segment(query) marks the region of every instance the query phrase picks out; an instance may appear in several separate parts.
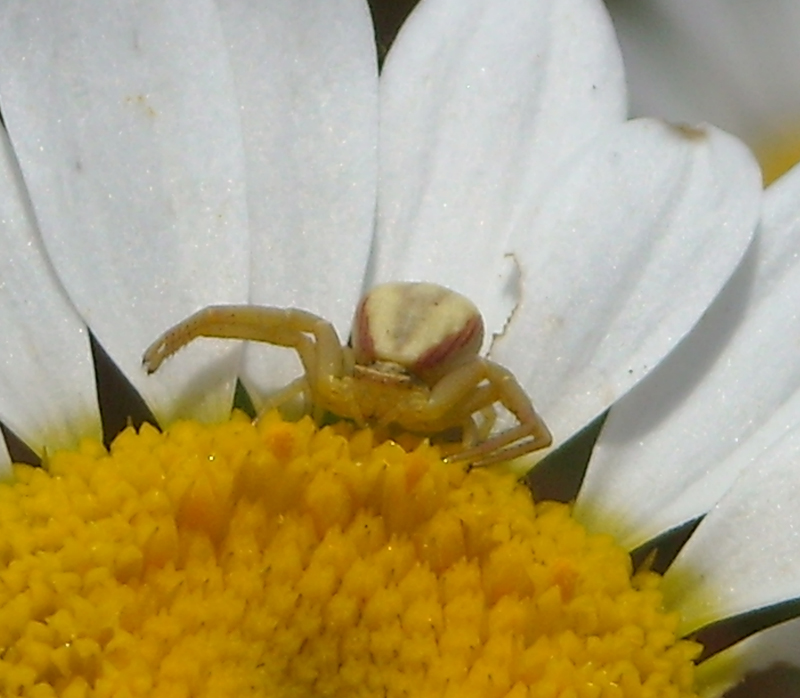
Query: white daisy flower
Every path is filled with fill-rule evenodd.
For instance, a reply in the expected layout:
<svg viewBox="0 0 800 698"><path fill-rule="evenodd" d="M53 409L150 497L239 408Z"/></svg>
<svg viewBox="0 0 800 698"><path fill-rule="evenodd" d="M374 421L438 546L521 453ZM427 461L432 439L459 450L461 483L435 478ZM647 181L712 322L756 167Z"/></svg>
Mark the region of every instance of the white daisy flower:
<svg viewBox="0 0 800 698"><path fill-rule="evenodd" d="M773 286L752 280L768 259L791 268L784 244L788 205L773 197L763 242L750 246L761 207L760 174L743 144L712 126L672 126L657 120L626 121L626 93L618 46L603 6L592 0L424 0L407 19L379 75L368 8L359 1L250 3L173 0L151 4L25 1L0 3L0 106L7 132L2 134L0 313L6 330L0 338L0 418L8 439L12 433L40 455L74 445L81 435L100 436L105 397L98 400L91 345L106 351L163 426L185 416L213 422L228 417L237 378L256 396L278 389L298 375L297 361L287 350L241 343L196 342L152 377L141 371L142 351L161 331L212 302L302 307L331 320L343 339L362 291L386 280L425 280L443 284L474 300L485 317L490 358L513 370L560 444L624 397L603 431L576 508L593 530L612 530L628 548L713 509L666 578L670 607L682 611L684 630L797 595L788 573L757 589L741 555L722 556L744 485L729 487L751 451L732 449L751 423L753 450L778 439L741 417L755 403L766 418L783 399L773 391L776 361L763 360L764 379L752 380L751 361L728 375L724 356L755 355L754 334L740 333L725 310L745 293L744 321L763 323L758 293L773 294ZM774 518L761 516L774 559L788 540ZM735 545L768 564L756 545L740 534ZM727 395L724 411L689 389ZM747 504L770 507L773 484ZM682 370L662 388L663 378L689 361L696 375ZM696 475L701 456L714 488ZM692 573L704 583L680 586ZM671 421L660 417L682 400Z"/></svg>
<svg viewBox="0 0 800 698"><path fill-rule="evenodd" d="M770 183L800 159L800 86L796 69L800 44L800 9L795 2L780 0L755 3L744 0L609 0L608 4L622 45L631 97L632 113L639 115L656 114L672 120L693 122L707 120L739 136L754 148L762 164L766 181Z"/></svg>

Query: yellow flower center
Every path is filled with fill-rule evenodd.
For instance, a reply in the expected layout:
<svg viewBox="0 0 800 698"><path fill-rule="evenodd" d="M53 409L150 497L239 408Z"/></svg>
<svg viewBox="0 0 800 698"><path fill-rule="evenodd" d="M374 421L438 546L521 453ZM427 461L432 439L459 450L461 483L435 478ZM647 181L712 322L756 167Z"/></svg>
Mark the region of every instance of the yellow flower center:
<svg viewBox="0 0 800 698"><path fill-rule="evenodd" d="M761 166L765 186L769 185L789 170L800 161L800 125L796 124L792 126L786 126L769 137L761 139L755 146L755 152Z"/></svg>
<svg viewBox="0 0 800 698"><path fill-rule="evenodd" d="M676 638L677 616L663 612L658 576L650 572L632 574L629 556L606 536L589 534L572 519L567 505L533 502L527 489L499 468L472 469L442 463L435 448L424 444L409 453L392 442L374 446L372 433L339 426L319 430L308 420L290 424L271 414L254 426L242 416L213 427L181 422L162 434L149 427L121 434L108 454L99 443L84 442L78 451L54 454L46 470L16 465L16 482L0 486L0 693L8 696L240 696L477 696L481 698L567 696L693 696L694 665L700 646Z"/></svg>

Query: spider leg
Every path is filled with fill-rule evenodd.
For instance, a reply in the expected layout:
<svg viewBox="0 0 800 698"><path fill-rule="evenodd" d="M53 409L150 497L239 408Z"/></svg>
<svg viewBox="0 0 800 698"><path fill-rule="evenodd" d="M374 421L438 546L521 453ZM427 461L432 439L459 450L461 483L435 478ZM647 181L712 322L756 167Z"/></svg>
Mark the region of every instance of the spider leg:
<svg viewBox="0 0 800 698"><path fill-rule="evenodd" d="M477 443L483 442L487 440L497 420L497 415L496 411L492 405L489 405L480 410L482 421L478 430L478 439Z"/></svg>
<svg viewBox="0 0 800 698"><path fill-rule="evenodd" d="M465 450L473 447L486 440L489 436L496 421L497 414L492 405L488 406L478 410L481 418L479 422L475 416L468 417L463 424L462 448Z"/></svg>
<svg viewBox="0 0 800 698"><path fill-rule="evenodd" d="M484 383L474 388L472 394L458 405L458 412L465 415L471 415L464 421L462 444L464 450L474 447L488 439L497 420L497 413L494 406L498 399L497 392L494 386L489 383ZM477 419L474 413L480 414L480 420Z"/></svg>
<svg viewBox="0 0 800 698"><path fill-rule="evenodd" d="M542 419L536 412L529 398L512 373L503 367L483 358L480 362L484 367L489 390L475 393L474 399L465 408L479 409L486 406L478 404L480 400L498 401L516 417L518 425L502 432L472 447L448 457L448 461L471 460L475 466L482 466L519 457L533 451L545 448L552 443L552 435Z"/></svg>
<svg viewBox="0 0 800 698"><path fill-rule="evenodd" d="M426 403L418 418L435 428L439 424L443 427L454 426L466 421L475 412L496 401L496 397L486 400L489 393L481 384L486 378L486 372L482 361L476 359L457 368L442 378L432 387Z"/></svg>
<svg viewBox="0 0 800 698"><path fill-rule="evenodd" d="M262 402L255 419L256 423L265 414L272 410L280 408L300 394L305 392L307 400L309 389L308 382L305 375L297 378L280 390L270 395ZM302 414L308 414L308 405L305 405Z"/></svg>
<svg viewBox="0 0 800 698"><path fill-rule="evenodd" d="M143 364L148 373L156 371L163 362L182 347L199 337L225 338L257 341L295 349L303 364L309 385L313 391L321 381L342 375L344 363L343 351L334 327L328 322L316 315L299 309L241 305L222 305L207 307L195 313L170 329L155 341L144 353Z"/></svg>
<svg viewBox="0 0 800 698"><path fill-rule="evenodd" d="M474 362L481 367L472 369L468 382L472 383L472 389L464 393L461 403L451 402L454 415L461 414L473 423L471 434L475 429L472 413L480 411L486 416L491 415L481 428L479 441L446 458L447 462L472 461L477 467L518 457L549 446L552 442L550 431L537 413L526 393L509 370L484 358ZM516 417L519 424L488 439L496 416L493 406L497 401ZM453 391L448 391L448 401L454 397Z"/></svg>
<svg viewBox="0 0 800 698"><path fill-rule="evenodd" d="M476 421L473 417L469 417L464 423L462 429L463 433L462 438L462 447L465 449L471 447L480 441L479 431L479 427Z"/></svg>

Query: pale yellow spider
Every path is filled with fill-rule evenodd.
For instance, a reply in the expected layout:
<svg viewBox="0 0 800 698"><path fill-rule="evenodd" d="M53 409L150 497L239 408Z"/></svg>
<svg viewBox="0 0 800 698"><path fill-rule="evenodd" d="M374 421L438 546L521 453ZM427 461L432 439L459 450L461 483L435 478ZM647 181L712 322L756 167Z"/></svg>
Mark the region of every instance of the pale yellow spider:
<svg viewBox="0 0 800 698"><path fill-rule="evenodd" d="M463 447L447 460L466 461L478 466L515 458L550 445L553 437L511 371L479 355L484 333L484 323L476 306L462 295L436 284L400 282L379 285L366 294L356 310L350 346L343 345L331 323L307 311L291 308L230 305L204 308L170 329L146 350L142 362L149 374L157 370L164 360L198 336L260 341L296 349L306 372L267 404L272 407L302 390L319 418L325 410L363 426L393 427L433 438L459 429ZM519 423L493 435L496 402L504 406Z"/></svg>

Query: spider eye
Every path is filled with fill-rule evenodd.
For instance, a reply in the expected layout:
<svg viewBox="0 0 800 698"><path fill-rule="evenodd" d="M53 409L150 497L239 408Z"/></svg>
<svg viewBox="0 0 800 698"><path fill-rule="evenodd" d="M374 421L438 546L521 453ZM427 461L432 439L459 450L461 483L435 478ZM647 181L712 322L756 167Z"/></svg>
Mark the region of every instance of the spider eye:
<svg viewBox="0 0 800 698"><path fill-rule="evenodd" d="M477 355L483 339L483 321L477 307L465 297L447 288L432 283L406 283L400 282L380 285L371 290L361 301L356 312L351 336L356 362L360 364L369 364L379 361L396 363L431 385L456 366Z"/></svg>

